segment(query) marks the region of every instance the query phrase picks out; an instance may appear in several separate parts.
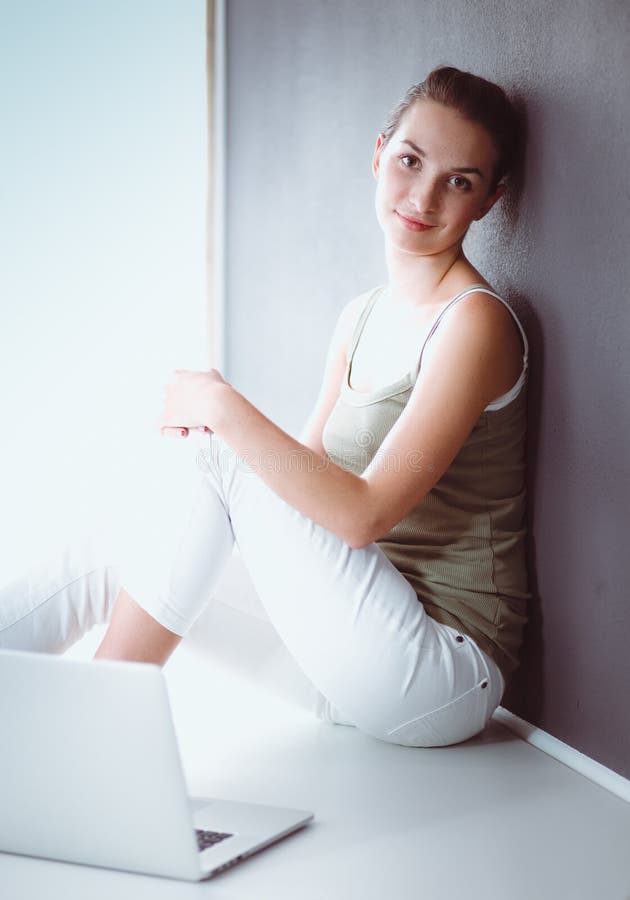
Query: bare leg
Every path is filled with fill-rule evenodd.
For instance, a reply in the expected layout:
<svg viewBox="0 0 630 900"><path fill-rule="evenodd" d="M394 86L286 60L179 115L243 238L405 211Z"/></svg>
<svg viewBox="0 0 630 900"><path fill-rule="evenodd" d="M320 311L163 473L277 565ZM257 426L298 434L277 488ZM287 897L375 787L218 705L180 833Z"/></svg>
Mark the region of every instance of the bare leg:
<svg viewBox="0 0 630 900"><path fill-rule="evenodd" d="M153 663L163 666L179 643L182 638L159 623L152 616L139 606L125 590L121 589L114 608L108 629L93 659L123 660Z"/></svg>

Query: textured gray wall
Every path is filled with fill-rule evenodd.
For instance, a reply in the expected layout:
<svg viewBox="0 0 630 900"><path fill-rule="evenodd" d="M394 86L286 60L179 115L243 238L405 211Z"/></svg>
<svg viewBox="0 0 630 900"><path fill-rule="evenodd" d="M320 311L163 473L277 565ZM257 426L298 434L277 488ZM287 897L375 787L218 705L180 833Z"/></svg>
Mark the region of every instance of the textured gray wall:
<svg viewBox="0 0 630 900"><path fill-rule="evenodd" d="M378 0L229 0L228 11L228 251L227 374L238 388L285 429L297 434L315 400L330 334L342 303L385 278L381 236L373 211L372 148L386 112L406 88L439 63L449 63L503 83L523 103L530 124L524 195L518 212L495 211L468 236L467 249L473 262L514 303L529 334L532 353L529 440L529 559L534 596L522 665L504 702L508 708L620 773L630 777L630 546L629 382L630 364L628 121L630 117L630 4L611 0L512 0L505 2Z"/></svg>

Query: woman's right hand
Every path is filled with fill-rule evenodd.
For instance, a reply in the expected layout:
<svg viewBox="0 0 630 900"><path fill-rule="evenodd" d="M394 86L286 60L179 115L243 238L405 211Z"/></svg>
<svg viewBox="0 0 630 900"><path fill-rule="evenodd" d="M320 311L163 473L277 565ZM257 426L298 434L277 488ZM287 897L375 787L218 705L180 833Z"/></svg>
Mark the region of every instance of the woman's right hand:
<svg viewBox="0 0 630 900"><path fill-rule="evenodd" d="M188 436L190 429L186 427L180 427L166 426L160 429L163 436L168 436L184 438ZM211 430L206 426L197 426L194 430L204 433L211 434Z"/></svg>

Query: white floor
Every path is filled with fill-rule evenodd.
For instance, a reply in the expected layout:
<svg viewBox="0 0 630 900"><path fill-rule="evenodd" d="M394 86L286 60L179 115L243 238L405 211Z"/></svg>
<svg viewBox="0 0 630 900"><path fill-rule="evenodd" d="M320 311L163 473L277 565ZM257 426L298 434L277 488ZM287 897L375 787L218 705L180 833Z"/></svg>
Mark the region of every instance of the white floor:
<svg viewBox="0 0 630 900"><path fill-rule="evenodd" d="M0 894L4 900L35 898L79 898L129 900L196 897L309 900L313 898L332 900L540 900L630 900L630 805L520 739L494 720L481 738L446 749L412 749L392 746L364 737L351 728L323 724L248 685L235 684L182 646L165 670L190 793L313 809L315 823L218 877L197 885L0 854ZM88 659L95 641L91 636L72 652Z"/></svg>

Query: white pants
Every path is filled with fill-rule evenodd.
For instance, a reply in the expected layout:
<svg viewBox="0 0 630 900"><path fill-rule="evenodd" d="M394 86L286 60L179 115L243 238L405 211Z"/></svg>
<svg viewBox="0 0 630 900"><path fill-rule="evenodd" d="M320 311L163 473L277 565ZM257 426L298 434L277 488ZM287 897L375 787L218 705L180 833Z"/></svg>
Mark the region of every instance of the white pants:
<svg viewBox="0 0 630 900"><path fill-rule="evenodd" d="M276 689L330 722L353 725L378 739L411 746L442 746L463 741L482 731L503 696L504 682L497 664L469 637L428 617L411 586L375 543L357 550L280 499L216 434L196 459L201 473L187 521L169 552L156 548L153 557L122 565L105 563L97 548L76 547L0 589L0 647L61 653L95 624L106 622L122 585L147 612L168 629L205 648L234 669Z"/></svg>

